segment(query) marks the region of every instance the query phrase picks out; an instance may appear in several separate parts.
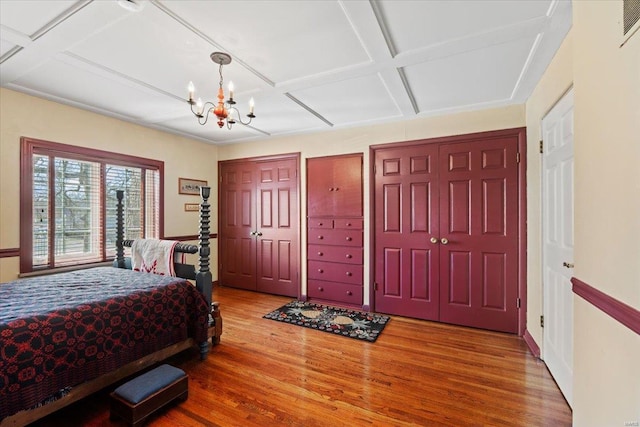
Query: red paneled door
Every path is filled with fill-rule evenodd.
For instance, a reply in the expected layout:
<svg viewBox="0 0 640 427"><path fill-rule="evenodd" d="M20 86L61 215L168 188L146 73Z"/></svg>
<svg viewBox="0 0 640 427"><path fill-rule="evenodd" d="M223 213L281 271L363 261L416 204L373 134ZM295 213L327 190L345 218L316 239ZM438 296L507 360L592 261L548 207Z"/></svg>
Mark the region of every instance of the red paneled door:
<svg viewBox="0 0 640 427"><path fill-rule="evenodd" d="M299 228L297 162L297 157L278 160L233 162L221 162L220 167L220 204L219 249L220 262L219 277L223 285L281 295L298 296L299 284Z"/></svg>
<svg viewBox="0 0 640 427"><path fill-rule="evenodd" d="M276 161L258 162L257 167L258 180L257 187L257 226L256 230L257 252L257 280L256 287L258 291L269 293L297 297L299 290L299 267L298 263L299 245L298 241L299 229L297 170L297 158Z"/></svg>
<svg viewBox="0 0 640 427"><path fill-rule="evenodd" d="M255 226L256 187L255 166L253 162L233 162L229 163L220 163L220 175L219 244L219 280L224 285L243 289L256 290L256 240L254 236Z"/></svg>
<svg viewBox="0 0 640 427"><path fill-rule="evenodd" d="M377 289L375 293L375 310L381 312L431 320L439 320L439 256L438 163L438 146L433 143L419 146L408 146L396 148L377 150L375 157L375 280Z"/></svg>
<svg viewBox="0 0 640 427"><path fill-rule="evenodd" d="M375 200L375 310L383 312L513 333L518 333L518 196L517 136L485 137L458 143L432 143L375 150Z"/></svg>

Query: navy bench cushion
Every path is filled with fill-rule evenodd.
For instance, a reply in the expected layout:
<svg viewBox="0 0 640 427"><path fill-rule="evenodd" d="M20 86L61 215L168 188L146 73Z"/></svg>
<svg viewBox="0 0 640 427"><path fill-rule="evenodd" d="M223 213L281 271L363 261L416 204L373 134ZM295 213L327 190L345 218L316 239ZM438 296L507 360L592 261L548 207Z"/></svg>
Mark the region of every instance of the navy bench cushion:
<svg viewBox="0 0 640 427"><path fill-rule="evenodd" d="M137 404L152 394L183 377L186 375L184 371L178 368L165 364L163 364L131 380L117 388L113 393L133 404Z"/></svg>

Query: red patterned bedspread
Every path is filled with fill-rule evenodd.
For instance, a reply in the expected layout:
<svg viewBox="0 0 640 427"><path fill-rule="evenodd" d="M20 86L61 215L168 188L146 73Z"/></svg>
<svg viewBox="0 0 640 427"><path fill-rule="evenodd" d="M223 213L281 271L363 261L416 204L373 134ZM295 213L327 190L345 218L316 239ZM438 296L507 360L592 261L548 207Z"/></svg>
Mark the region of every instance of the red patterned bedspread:
<svg viewBox="0 0 640 427"><path fill-rule="evenodd" d="M206 301L193 285L182 279L107 267L90 269L20 280L0 285L0 420L21 410L33 407L54 396L62 390L92 379L151 353L191 337L200 343L207 340L208 307Z"/></svg>

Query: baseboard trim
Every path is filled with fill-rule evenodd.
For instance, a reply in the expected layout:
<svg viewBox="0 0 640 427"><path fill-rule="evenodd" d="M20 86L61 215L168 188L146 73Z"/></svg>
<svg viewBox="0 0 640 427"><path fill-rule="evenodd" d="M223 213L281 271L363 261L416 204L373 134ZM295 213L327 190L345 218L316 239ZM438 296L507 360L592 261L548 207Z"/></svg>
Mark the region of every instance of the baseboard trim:
<svg viewBox="0 0 640 427"><path fill-rule="evenodd" d="M539 347L535 341L535 340L531 335L528 330L525 329L523 336L523 340L524 340L533 356L537 357L535 358L540 358L541 352Z"/></svg>
<svg viewBox="0 0 640 427"><path fill-rule="evenodd" d="M573 285L572 289L575 294L579 296L633 331L640 336L640 311L612 297L597 289L574 277L571 280Z"/></svg>

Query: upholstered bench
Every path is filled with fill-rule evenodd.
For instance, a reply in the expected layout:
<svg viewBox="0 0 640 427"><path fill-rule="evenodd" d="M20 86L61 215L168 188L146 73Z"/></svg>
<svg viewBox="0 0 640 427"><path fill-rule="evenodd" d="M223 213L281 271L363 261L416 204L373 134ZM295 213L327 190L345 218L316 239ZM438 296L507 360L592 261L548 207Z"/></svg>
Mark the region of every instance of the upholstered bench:
<svg viewBox="0 0 640 427"><path fill-rule="evenodd" d="M119 417L133 426L140 426L149 415L175 399L186 400L188 396L188 376L182 370L169 365L163 364L133 379L118 387L111 395L111 418Z"/></svg>

